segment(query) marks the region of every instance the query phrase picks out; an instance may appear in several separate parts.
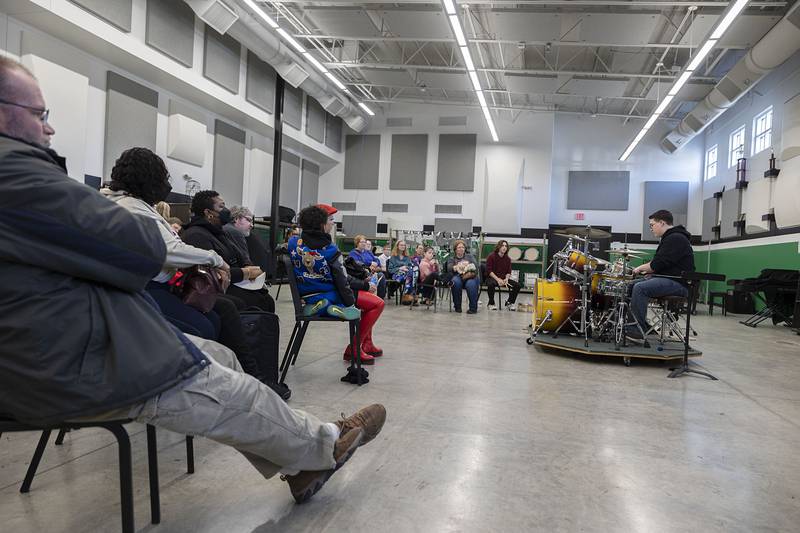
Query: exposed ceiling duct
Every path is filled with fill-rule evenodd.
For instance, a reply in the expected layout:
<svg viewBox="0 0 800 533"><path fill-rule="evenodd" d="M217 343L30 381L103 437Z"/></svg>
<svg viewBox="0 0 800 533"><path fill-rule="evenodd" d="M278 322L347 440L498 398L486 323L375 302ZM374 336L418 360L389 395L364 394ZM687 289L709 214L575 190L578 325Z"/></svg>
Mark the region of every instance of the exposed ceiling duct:
<svg viewBox="0 0 800 533"><path fill-rule="evenodd" d="M341 117L355 132L362 131L370 122L358 106L349 99L339 96L340 91L325 77L309 66L274 33L260 22L244 0L227 0L227 6L239 18L226 30L229 34L263 60L273 66L284 79L293 86L302 89L305 93L319 101L330 101L332 97L340 101L339 113L331 113ZM208 10L208 4L215 3L207 0L184 0L202 20L205 10L201 16L201 9Z"/></svg>
<svg viewBox="0 0 800 533"><path fill-rule="evenodd" d="M720 82L711 90L709 94L690 111L676 127L661 140L661 148L666 152L671 154L686 144L732 105L768 73L778 67L800 49L800 2L798 2L789 11L769 32L745 54Z"/></svg>

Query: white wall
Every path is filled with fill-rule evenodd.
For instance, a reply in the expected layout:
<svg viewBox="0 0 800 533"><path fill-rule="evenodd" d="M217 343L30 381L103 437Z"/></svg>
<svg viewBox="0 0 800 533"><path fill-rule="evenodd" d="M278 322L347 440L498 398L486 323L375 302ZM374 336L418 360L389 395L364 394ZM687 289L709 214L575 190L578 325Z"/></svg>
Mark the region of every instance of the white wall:
<svg viewBox="0 0 800 533"><path fill-rule="evenodd" d="M474 226L481 226L486 232L519 233L521 227L547 227L550 163L553 122L553 113L520 113L513 122L505 118L496 118L496 124L502 143L492 143L480 110L455 106L427 106L407 104L386 105L385 115L376 117L366 134L379 134L381 138L379 173L379 186L377 190L344 190L344 164L338 165L320 176L319 200L326 202L357 202L357 215L376 215L379 223L394 219L407 219L411 229L421 229L422 224L434 224L435 217L472 218ZM476 133L478 137L473 192L436 191L439 137L443 133ZM389 190L389 184L392 134L424 133L428 135L428 151L426 167L426 186L424 191L405 191ZM442 127L438 125L439 116L464 116L468 117L466 126ZM461 215L434 214L435 204L459 204L463 206ZM409 205L409 214L381 213L382 203L404 203ZM386 117L412 117L412 127L386 127Z"/></svg>
<svg viewBox="0 0 800 533"><path fill-rule="evenodd" d="M696 140L675 154L667 155L658 147L658 142L668 130L667 124L656 124L625 162L620 162L618 158L642 126L641 121L631 121L624 126L621 119L610 117L591 118L587 116L556 114L552 161L552 187L550 201L550 224L564 224L610 226L614 232L641 233L643 221L644 181L689 181L688 231L698 235L701 231L702 197L702 181L701 177L703 147L702 140ZM577 210L567 210L567 190L568 174L569 170L628 170L630 174L629 207L627 211L579 210L586 215L583 221L574 220Z"/></svg>

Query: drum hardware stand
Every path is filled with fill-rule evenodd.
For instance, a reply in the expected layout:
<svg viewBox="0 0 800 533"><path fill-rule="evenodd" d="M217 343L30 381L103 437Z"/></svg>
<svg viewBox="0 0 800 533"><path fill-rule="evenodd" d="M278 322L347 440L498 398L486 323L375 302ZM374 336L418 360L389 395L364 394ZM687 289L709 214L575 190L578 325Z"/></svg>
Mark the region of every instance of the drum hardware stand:
<svg viewBox="0 0 800 533"><path fill-rule="evenodd" d="M725 275L697 272L683 272L681 278L686 281L689 287L689 293L686 308L686 327L684 339L684 355L681 366L676 368L672 368L668 378L677 378L684 374L692 373L702 375L714 380L719 379L707 372L691 368L688 355L690 347L689 342L691 329L690 322L692 312L696 303L697 295L697 287L700 281L725 281Z"/></svg>

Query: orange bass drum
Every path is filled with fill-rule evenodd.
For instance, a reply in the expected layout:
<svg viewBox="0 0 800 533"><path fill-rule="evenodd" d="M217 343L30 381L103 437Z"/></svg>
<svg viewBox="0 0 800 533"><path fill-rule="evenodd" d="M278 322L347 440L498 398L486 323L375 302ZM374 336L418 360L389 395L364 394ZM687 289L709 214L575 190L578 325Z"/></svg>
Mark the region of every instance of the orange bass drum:
<svg viewBox="0 0 800 533"><path fill-rule="evenodd" d="M532 319L532 325L535 331L554 331L564 322L568 319L578 306L579 291L575 284L567 281L550 280L538 278L534 286L533 299L534 308Z"/></svg>

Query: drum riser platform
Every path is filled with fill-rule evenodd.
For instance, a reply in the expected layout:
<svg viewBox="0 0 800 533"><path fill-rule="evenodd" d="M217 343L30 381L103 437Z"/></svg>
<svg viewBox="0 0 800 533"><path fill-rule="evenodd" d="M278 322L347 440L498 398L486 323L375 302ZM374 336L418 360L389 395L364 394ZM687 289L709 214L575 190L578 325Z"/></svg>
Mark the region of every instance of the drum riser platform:
<svg viewBox="0 0 800 533"><path fill-rule="evenodd" d="M658 350L659 345L657 339L648 339L650 343L650 348L646 348L641 345L635 344L620 347L619 351L616 350L614 344L589 340L589 347L584 346L584 338L567 334L560 334L558 339L546 334L537 336L532 343L538 347L571 352L583 355L631 358L641 358L661 360L677 360L683 357L684 347L682 343L672 342L665 343L662 350ZM702 352L692 348L689 353L689 357L700 357Z"/></svg>

